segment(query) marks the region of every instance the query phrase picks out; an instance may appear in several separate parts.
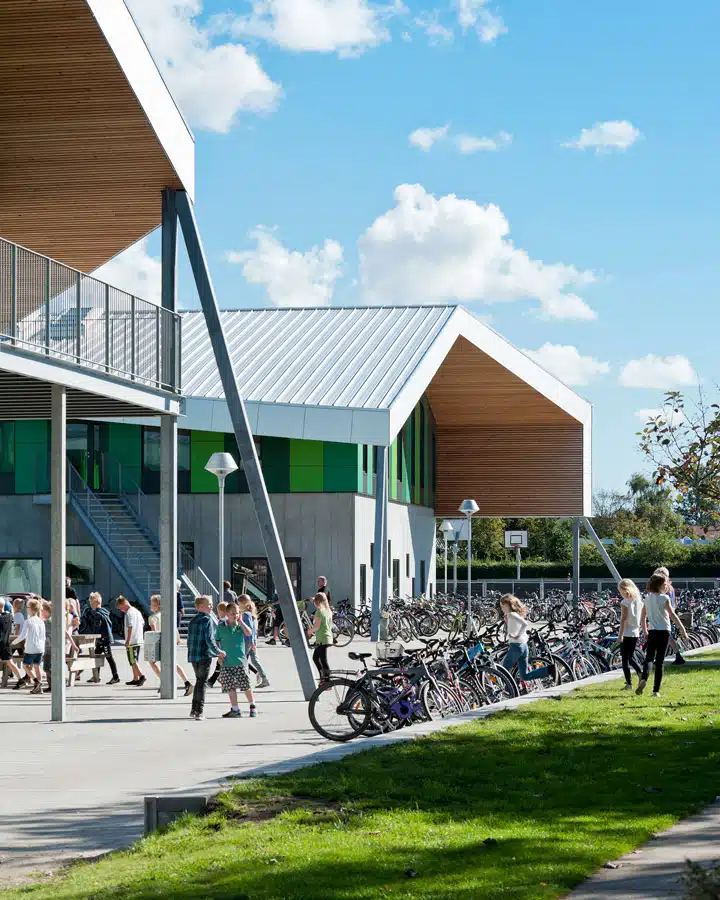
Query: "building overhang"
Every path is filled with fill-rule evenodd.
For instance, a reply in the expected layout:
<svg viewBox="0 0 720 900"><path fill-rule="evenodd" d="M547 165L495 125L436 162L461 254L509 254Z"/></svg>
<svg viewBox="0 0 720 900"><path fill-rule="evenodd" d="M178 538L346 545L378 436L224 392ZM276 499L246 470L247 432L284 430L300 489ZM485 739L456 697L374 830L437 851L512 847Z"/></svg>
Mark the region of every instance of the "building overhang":
<svg viewBox="0 0 720 900"><path fill-rule="evenodd" d="M135 421L142 417L151 417L154 424L158 415L180 415L183 401L176 395L156 390L99 372L94 372L50 358L43 360L33 353L27 353L0 343L0 420L29 419L49 419L51 415L51 391L53 383L67 388L67 417L72 418L124 418Z"/></svg>
<svg viewBox="0 0 720 900"><path fill-rule="evenodd" d="M93 270L158 226L161 218L161 190L166 187L182 188L194 196L194 139L173 100L123 0L14 0L0 4L0 129L0 236L86 272Z"/></svg>

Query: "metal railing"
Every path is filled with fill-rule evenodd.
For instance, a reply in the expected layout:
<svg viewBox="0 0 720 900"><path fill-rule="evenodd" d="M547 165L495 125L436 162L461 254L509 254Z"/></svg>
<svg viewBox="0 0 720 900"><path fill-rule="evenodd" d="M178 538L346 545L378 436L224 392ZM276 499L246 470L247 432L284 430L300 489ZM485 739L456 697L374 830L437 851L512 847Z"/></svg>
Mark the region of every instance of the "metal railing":
<svg viewBox="0 0 720 900"><path fill-rule="evenodd" d="M25 350L170 392L180 393L180 354L181 320L178 314L113 287L79 271L0 238L0 341Z"/></svg>
<svg viewBox="0 0 720 900"><path fill-rule="evenodd" d="M219 590L204 571L197 563L193 555L186 547L181 544L178 550L178 559L181 578L195 596L204 595L219 597Z"/></svg>
<svg viewBox="0 0 720 900"><path fill-rule="evenodd" d="M97 537L102 541L106 555L114 556L122 570L121 574L136 595L139 602L144 605L151 594L159 591L158 576L146 569L143 573L137 571L137 551L126 542L118 533L115 522L93 491L72 464L68 461L68 472L67 485L71 506L83 517L87 528L94 529Z"/></svg>

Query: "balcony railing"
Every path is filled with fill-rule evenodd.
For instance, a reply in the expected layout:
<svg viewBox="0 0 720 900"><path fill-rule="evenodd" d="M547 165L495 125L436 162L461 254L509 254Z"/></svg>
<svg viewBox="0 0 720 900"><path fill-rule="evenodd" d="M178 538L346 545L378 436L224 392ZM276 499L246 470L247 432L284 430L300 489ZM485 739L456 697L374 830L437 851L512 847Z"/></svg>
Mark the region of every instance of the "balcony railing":
<svg viewBox="0 0 720 900"><path fill-rule="evenodd" d="M21 349L170 392L180 393L180 362L181 320L177 314L106 284L79 271L0 238L0 341Z"/></svg>

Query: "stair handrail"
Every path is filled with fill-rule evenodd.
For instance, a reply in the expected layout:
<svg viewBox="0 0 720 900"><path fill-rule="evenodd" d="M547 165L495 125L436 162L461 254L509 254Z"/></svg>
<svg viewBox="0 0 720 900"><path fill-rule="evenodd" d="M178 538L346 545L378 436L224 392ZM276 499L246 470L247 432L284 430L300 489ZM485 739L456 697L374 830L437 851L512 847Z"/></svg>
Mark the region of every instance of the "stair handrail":
<svg viewBox="0 0 720 900"><path fill-rule="evenodd" d="M188 549L178 546L178 566L180 573L180 578L197 597L203 593L213 595L219 598L219 591L204 571L197 563L192 553ZM199 590L200 579L209 587L210 591L203 591ZM200 578L195 577L195 573L199 574Z"/></svg>
<svg viewBox="0 0 720 900"><path fill-rule="evenodd" d="M67 488L70 499L75 501L80 508L84 508L88 520L94 524L102 535L104 526L104 538L112 551L128 566L132 554L129 546L118 532L113 529L114 522L101 502L85 480L69 460L67 460ZM150 582L150 573L147 574L146 596L150 596L153 587ZM136 577L133 573L131 581L136 582ZM91 512L91 503L94 499L95 503Z"/></svg>

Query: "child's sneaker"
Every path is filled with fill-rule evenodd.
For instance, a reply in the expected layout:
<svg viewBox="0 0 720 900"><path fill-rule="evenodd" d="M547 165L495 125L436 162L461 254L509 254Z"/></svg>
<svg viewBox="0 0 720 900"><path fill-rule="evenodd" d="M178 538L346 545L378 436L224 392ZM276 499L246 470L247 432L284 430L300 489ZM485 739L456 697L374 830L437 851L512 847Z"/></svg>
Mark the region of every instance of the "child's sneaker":
<svg viewBox="0 0 720 900"><path fill-rule="evenodd" d="M643 691L644 691L647 684L647 679L641 678L639 682L638 686L635 692L638 695L642 695Z"/></svg>
<svg viewBox="0 0 720 900"><path fill-rule="evenodd" d="M249 712L249 717L253 718L258 716L257 715L257 711L255 706L251 704Z"/></svg>
<svg viewBox="0 0 720 900"><path fill-rule="evenodd" d="M221 716L224 718L239 718L243 716L240 710L235 710L231 709L226 713Z"/></svg>
<svg viewBox="0 0 720 900"><path fill-rule="evenodd" d="M624 684L623 690L628 691L628 690L632 690L632 684L629 682L628 682Z"/></svg>

